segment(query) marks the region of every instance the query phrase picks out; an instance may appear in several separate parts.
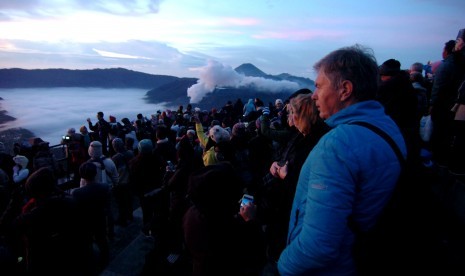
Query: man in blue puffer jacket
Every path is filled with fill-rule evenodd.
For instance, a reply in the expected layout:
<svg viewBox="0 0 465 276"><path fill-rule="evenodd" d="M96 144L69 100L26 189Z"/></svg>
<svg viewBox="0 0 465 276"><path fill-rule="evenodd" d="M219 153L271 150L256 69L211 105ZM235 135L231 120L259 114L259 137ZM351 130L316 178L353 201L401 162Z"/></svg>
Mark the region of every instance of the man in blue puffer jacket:
<svg viewBox="0 0 465 276"><path fill-rule="evenodd" d="M301 170L291 213L288 236L288 245L282 253L278 262L278 270L281 275L357 275L353 257L354 234L349 226L349 222L362 231L370 230L392 194L401 170L401 165L392 148L383 138L368 128L350 123L357 121L367 122L381 129L391 137L400 149L404 158L406 157L406 147L400 131L394 122L385 113L381 104L374 100L377 89L378 67L373 53L358 45L335 50L315 64L314 68L318 75L316 79L316 89L312 97L315 101L322 117L332 130L322 137L307 158Z"/></svg>

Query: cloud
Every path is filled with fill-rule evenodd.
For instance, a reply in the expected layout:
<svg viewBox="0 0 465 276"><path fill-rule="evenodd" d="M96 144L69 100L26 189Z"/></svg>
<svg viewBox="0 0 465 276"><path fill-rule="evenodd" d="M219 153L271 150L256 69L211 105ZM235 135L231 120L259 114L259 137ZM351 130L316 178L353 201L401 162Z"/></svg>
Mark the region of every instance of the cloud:
<svg viewBox="0 0 465 276"><path fill-rule="evenodd" d="M18 11L24 13L28 13L32 15L45 14L63 15L63 13L72 13L78 10L96 11L106 13L122 15L138 15L143 14L158 13L160 4L163 0L94 0L90 1L86 0L74 0L66 1L66 5L63 5L63 1L57 0L40 1L0 1L0 14L4 11Z"/></svg>
<svg viewBox="0 0 465 276"><path fill-rule="evenodd" d="M79 43L67 41L45 43L21 40L4 40L0 39L0 60L2 60L2 68L10 68L15 67L27 69L37 69L54 68L77 69L112 68L122 67L132 70L151 74L164 75L169 75L181 77L198 77L196 71L189 70L189 68L194 68L204 65L208 57L199 55L192 55L187 53L183 53L172 47L160 42L132 40L121 43L108 42L90 43Z"/></svg>
<svg viewBox="0 0 465 276"><path fill-rule="evenodd" d="M294 91L299 89L299 85L296 83L288 81L278 81L257 77L250 77L237 73L232 67L213 60L209 60L207 65L197 69L199 72L199 79L197 83L188 88L187 93L191 103L198 103L209 93L213 92L216 88L227 87L241 88L250 87L256 90L274 93L282 92L284 90Z"/></svg>
<svg viewBox="0 0 465 276"><path fill-rule="evenodd" d="M227 24L239 26L255 26L259 24L260 22L261 21L255 18L234 18L228 17L230 18L224 18L224 22L228 23Z"/></svg>
<svg viewBox="0 0 465 276"><path fill-rule="evenodd" d="M99 54L100 55L106 57L110 57L128 59L146 59L150 60L151 58L144 57L140 56L136 56L124 54L111 52L99 50L94 48L93 50Z"/></svg>

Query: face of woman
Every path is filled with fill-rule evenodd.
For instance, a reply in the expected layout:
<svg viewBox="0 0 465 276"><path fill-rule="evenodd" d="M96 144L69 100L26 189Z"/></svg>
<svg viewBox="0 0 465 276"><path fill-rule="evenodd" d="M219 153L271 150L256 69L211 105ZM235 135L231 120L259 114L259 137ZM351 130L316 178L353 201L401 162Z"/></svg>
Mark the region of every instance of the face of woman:
<svg viewBox="0 0 465 276"><path fill-rule="evenodd" d="M293 124L299 132L303 133L302 131L302 127L301 120L299 120L299 117L297 113L293 112L292 112L291 116L292 118Z"/></svg>

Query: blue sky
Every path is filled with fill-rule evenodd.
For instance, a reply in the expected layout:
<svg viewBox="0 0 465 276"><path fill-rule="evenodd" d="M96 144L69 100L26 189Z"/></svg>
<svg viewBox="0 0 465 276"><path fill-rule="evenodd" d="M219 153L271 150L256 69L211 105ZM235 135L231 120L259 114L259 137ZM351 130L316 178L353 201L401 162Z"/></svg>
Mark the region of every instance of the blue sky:
<svg viewBox="0 0 465 276"><path fill-rule="evenodd" d="M465 27L465 0L393 0L389 1L295 0L280 1L266 0L156 0L38 0L22 1L0 0L0 68L52 68L85 69L122 67L146 73L187 77L199 77L205 67L212 63L234 68L244 63L251 63L268 74L288 73L314 79L313 64L332 50L357 43L367 46L373 49L379 64L390 58L397 58L405 69L416 61L423 62L440 60L442 48L445 42L456 37L458 30Z"/></svg>

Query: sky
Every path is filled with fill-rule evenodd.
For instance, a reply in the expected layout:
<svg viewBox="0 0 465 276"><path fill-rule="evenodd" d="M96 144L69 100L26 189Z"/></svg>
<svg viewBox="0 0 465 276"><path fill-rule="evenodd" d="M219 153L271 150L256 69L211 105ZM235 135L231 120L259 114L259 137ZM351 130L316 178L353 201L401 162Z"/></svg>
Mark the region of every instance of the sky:
<svg viewBox="0 0 465 276"><path fill-rule="evenodd" d="M87 69L120 67L152 74L199 78L213 63L229 70L245 63L251 63L266 73L274 75L284 73L315 79L313 64L333 50L358 43L372 49L379 64L390 58L398 59L405 70L414 62L436 61L441 59L441 53L445 42L455 38L459 29L465 28L465 0L393 0L389 1L295 0L94 0L36 0L22 1L0 0L0 68L44 69L48 68Z"/></svg>

